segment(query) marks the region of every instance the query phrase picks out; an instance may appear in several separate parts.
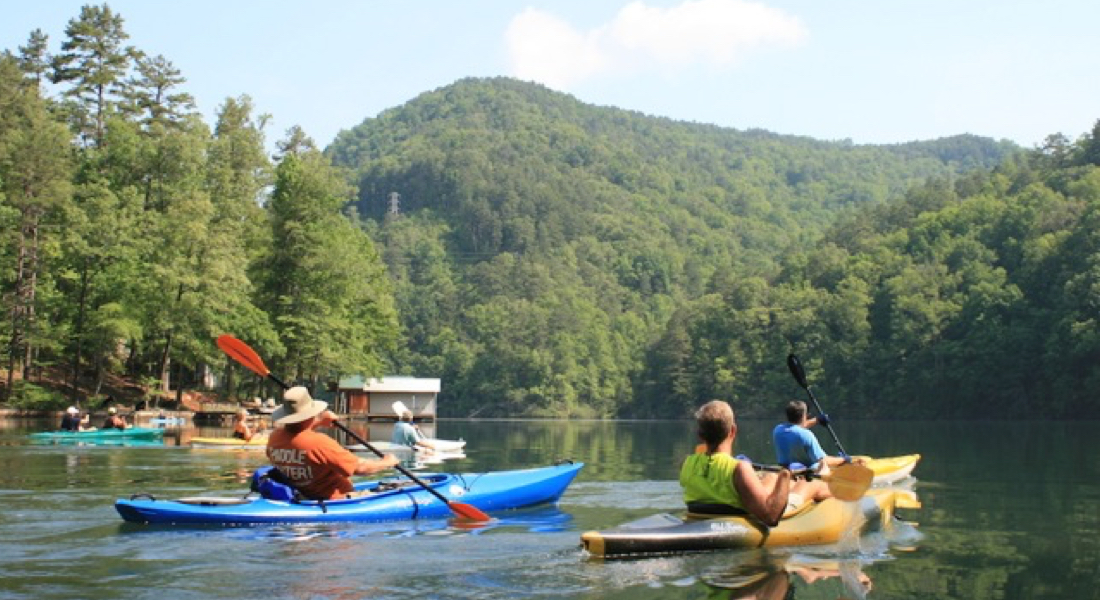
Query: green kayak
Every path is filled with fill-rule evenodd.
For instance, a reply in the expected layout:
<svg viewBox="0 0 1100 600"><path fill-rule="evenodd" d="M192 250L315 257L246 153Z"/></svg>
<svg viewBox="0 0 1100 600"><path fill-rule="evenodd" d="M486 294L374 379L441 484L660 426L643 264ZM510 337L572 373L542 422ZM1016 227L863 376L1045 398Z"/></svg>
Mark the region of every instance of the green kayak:
<svg viewBox="0 0 1100 600"><path fill-rule="evenodd" d="M118 429L108 429L85 431L52 431L33 433L29 436L35 440L84 440L93 441L119 439L147 439L162 438L165 432L164 428L146 428L135 427L122 430Z"/></svg>

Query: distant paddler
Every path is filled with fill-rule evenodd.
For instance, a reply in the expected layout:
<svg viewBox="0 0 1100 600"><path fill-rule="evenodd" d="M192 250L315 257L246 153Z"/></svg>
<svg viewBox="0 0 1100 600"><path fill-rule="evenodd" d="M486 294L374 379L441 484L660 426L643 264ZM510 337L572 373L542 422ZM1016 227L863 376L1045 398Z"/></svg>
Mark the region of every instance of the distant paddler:
<svg viewBox="0 0 1100 600"><path fill-rule="evenodd" d="M103 424L102 429L106 430L113 429L125 430L131 426L119 415L115 407L112 406L108 408L108 414Z"/></svg>
<svg viewBox="0 0 1100 600"><path fill-rule="evenodd" d="M234 426L233 437L247 442L251 441L255 436L260 435L263 429L262 421L256 429L253 429L248 422L250 414L246 408L240 408L234 418Z"/></svg>
<svg viewBox="0 0 1100 600"><path fill-rule="evenodd" d="M422 448L430 452L435 450L435 446L422 434L413 422L414 415L412 411L402 406L403 410L400 412L399 419L395 424L391 440L393 444L409 447L415 449Z"/></svg>

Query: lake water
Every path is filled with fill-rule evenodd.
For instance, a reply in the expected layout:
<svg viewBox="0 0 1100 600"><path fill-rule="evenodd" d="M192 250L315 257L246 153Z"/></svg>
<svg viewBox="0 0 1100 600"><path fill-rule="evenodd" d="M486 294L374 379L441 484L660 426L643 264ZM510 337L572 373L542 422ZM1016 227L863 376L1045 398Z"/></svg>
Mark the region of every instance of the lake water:
<svg viewBox="0 0 1100 600"><path fill-rule="evenodd" d="M0 429L0 598L73 599L417 598L518 598L631 599L769 598L1100 599L1100 458L1094 446L1097 423L1026 423L836 422L840 442L852 453L876 455L923 454L913 486L924 506L900 514L918 526L898 528L902 535L870 532L849 545L715 553L609 561L591 559L579 547L579 534L653 514L679 511L678 462L695 444L690 422L441 421L434 426L438 438L467 440L467 459L444 463L438 470L470 472L539 466L567 457L587 464L558 506L507 513L489 528L471 531L452 527L446 520L396 523L200 528L153 527L123 523L113 508L114 500L141 491L161 497L244 494L249 473L264 462L261 452L191 450L184 441L192 435L229 435L220 428L172 430L162 446L32 445L25 434L53 424L9 420ZM742 421L737 450L770 462L769 422Z"/></svg>

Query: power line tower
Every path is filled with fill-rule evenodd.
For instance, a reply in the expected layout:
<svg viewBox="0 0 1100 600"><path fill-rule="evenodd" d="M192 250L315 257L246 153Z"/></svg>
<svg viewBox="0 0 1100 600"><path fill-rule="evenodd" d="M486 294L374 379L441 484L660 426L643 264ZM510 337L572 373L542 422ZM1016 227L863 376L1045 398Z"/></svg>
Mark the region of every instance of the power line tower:
<svg viewBox="0 0 1100 600"><path fill-rule="evenodd" d="M396 192L391 192L389 196L389 205L388 212L392 217L396 217L400 215L400 211L399 207L400 201L400 195Z"/></svg>

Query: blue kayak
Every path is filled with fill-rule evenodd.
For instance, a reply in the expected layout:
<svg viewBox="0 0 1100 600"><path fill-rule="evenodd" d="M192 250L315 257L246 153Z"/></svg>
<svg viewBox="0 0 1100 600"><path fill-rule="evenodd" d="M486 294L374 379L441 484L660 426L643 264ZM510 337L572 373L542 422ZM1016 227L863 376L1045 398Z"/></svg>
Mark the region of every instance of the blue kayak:
<svg viewBox="0 0 1100 600"><path fill-rule="evenodd" d="M144 493L116 501L115 508L125 521L143 523L200 524L236 524L355 521L372 522L418 519L446 518L454 515L448 505L409 479L393 478L356 484L356 491L371 491L369 495L342 500L316 501L283 501L235 497L195 497L160 501ZM567 463L553 466L521 470L480 473L417 475L420 479L451 501L471 505L485 512L513 509L556 502L583 467L583 463Z"/></svg>
<svg viewBox="0 0 1100 600"><path fill-rule="evenodd" d="M150 439L163 437L165 430L161 428L147 428L133 427L124 430L116 429L100 429L89 431L61 431L63 430L32 433L29 438L36 440L82 440L95 441L117 439Z"/></svg>

